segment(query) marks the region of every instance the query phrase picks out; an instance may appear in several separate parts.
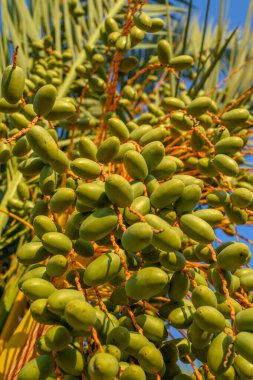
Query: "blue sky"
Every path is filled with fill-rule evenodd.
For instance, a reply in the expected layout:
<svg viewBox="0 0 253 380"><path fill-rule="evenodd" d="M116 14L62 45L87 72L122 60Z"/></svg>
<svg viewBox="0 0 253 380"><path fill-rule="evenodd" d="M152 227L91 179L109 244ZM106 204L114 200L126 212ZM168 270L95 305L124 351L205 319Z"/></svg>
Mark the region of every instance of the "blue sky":
<svg viewBox="0 0 253 380"><path fill-rule="evenodd" d="M228 4L228 18L231 29L239 25L243 27L247 16L248 10L250 4L253 0L224 0L225 8ZM210 3L209 17L216 23L218 19L219 10L219 6L222 0L211 0ZM199 15L202 22L204 19L207 0L193 0L193 3L196 8L195 12ZM250 24L253 26L253 16Z"/></svg>

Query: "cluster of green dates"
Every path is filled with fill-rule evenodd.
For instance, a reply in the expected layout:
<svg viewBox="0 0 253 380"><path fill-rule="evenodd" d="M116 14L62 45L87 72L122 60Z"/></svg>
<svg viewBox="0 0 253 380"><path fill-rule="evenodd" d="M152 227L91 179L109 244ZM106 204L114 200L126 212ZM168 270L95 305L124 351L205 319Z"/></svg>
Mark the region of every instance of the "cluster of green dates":
<svg viewBox="0 0 253 380"><path fill-rule="evenodd" d="M244 162L242 150L246 145L253 117L246 108L236 108L222 114L217 125L218 105L200 91L197 98L191 99L182 84L178 96L173 98L170 85L164 81L158 91L159 100L142 89L141 83L127 84L126 75L137 69L138 61L134 55L122 56L119 67L119 80L123 83L116 111L105 112L107 80L105 47L123 55L142 41L146 33L160 32L164 23L142 11L134 15L134 25L129 34L124 33L115 19L107 17L100 32L104 46L85 46L86 60L76 67L74 80L66 97L57 98L62 77L74 60L69 50L60 53L52 49L52 39L47 35L43 41L33 41L31 47L35 57L28 80L20 66L9 65L3 73L0 111L4 114L0 127L0 163L5 164L10 160L16 160L22 179L17 187L16 196L8 202L8 209L33 224L34 235L17 250L17 258L27 269L18 286L30 302L30 312L35 321L49 327L36 343L37 355L21 369L17 380L52 380L57 378L56 369L61 371L63 380L151 380L155 379L176 380L198 379L237 380L253 379L253 311L252 307L253 271L248 265L252 255L246 243L232 241L217 244L214 229L225 224L232 235L236 225L243 225L253 217L253 176L238 166ZM174 57L168 40L161 39L157 44L157 56L152 56L149 63L158 65L160 70L168 68L181 72L194 64L192 58L186 55ZM144 102L150 99L144 113L129 117L137 101ZM200 363L199 374L185 374L181 364ZM102 122L108 135L98 144L95 137ZM69 7L74 17L83 16L75 1L69 1ZM76 100L85 85L88 89L81 105ZM89 296L100 290L108 294L100 300ZM86 265L75 268L72 264L73 256ZM73 132L73 151L67 154L68 145ZM156 74L147 76L150 82L157 83ZM180 147L175 146L174 154L170 144L177 139ZM170 338L177 331L183 332L183 337ZM184 158L180 146L191 153Z"/></svg>
<svg viewBox="0 0 253 380"><path fill-rule="evenodd" d="M141 255L145 264L141 267L141 258L132 253L121 251L132 273L127 281L119 256L112 249L91 261L85 270L78 270L81 285L86 291L90 288L109 283L114 289L109 297L104 300L108 313L102 312L97 302L88 303L82 293L75 288L75 273L69 268L66 257L72 246L71 240L61 233L56 231L57 227L48 217L38 216L34 219L34 226L37 237L22 247L17 254L21 263L29 265L28 270L19 282L19 287L31 302L30 313L38 323L51 325L44 336L39 338L35 346L39 356L25 365L19 375L19 380L48 379L53 378L54 365L53 356L57 353L56 362L63 373L79 378L87 364L87 379L113 379L121 372L121 379L153 379L156 372L164 379L186 379L191 377L182 374L177 362L187 363L187 356L207 364L211 372L218 379L247 379L252 376L253 362L252 340L253 336L253 308L243 309L233 293L242 286L252 302L253 272L250 268L237 268L248 261L251 256L248 247L242 243L225 243L216 249L217 263L209 266L207 280L203 271L191 269L183 271L186 261L184 255L178 251L163 251L153 247ZM226 280L232 303L236 316L236 340L232 340L231 311L223 289L219 270ZM102 346L102 353L98 349L91 355L87 347L92 327L95 328ZM79 247L78 254L89 257L93 254L93 247L89 242L79 239L74 242L74 246ZM177 338L168 341L167 328L188 329L188 338ZM51 283L52 277L63 276L67 271L66 278L71 286L65 289L58 289ZM135 315L137 324L143 330L143 335L137 332L125 306L129 304ZM158 314L150 310L138 305L138 301L146 300L158 308ZM50 257L46 265L36 263L48 257ZM159 302L159 296L165 297L169 296L166 302ZM195 287L191 283L188 274L196 281ZM233 268L231 272L227 266L229 260ZM185 298L190 290L192 299ZM84 353L80 346L80 336L84 349ZM208 281L214 288L215 292L209 288ZM129 364L129 357L136 364Z"/></svg>
<svg viewBox="0 0 253 380"><path fill-rule="evenodd" d="M108 47L114 47L119 53L124 54L128 52L131 48L135 48L145 37L146 33L156 33L162 30L164 26L164 21L159 18L151 18L147 13L140 11L134 14L134 24L129 34L123 33L119 26L117 21L111 17L107 17L103 26L100 31L101 41ZM193 61L192 57L185 55L179 56L172 58L171 48L167 40L161 40L158 45L158 57L152 60L152 63L158 62L162 65L169 66L178 71L184 70L192 65ZM124 73L131 71L136 67L138 62L135 57L125 57L125 61L121 63L120 71ZM103 63L102 58L98 59L97 55L93 55L93 62L95 61L99 64Z"/></svg>

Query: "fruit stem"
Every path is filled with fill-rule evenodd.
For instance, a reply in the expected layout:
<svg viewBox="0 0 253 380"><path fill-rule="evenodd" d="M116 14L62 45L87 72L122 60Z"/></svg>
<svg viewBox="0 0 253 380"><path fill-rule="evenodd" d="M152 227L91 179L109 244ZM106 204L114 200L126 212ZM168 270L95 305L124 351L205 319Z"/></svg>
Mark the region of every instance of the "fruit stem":
<svg viewBox="0 0 253 380"><path fill-rule="evenodd" d="M134 314L131 309L129 305L126 306L127 310L127 311L131 319L132 323L138 332L139 334L143 335L143 331L141 327L139 326L137 322Z"/></svg>
<svg viewBox="0 0 253 380"><path fill-rule="evenodd" d="M134 209L131 205L129 208L129 210L130 212L135 215L139 218L141 222L146 222L146 221L142 214L135 210Z"/></svg>
<svg viewBox="0 0 253 380"><path fill-rule="evenodd" d="M13 69L15 69L17 65L17 58L19 47L20 46L16 46L13 54L13 58L12 60L13 64L12 62Z"/></svg>
<svg viewBox="0 0 253 380"><path fill-rule="evenodd" d="M114 234L112 233L110 233L110 237L111 243L116 255L120 258L121 264L123 266L126 278L127 281L129 277L130 277L130 275L127 264L123 256L120 251L120 249L115 240Z"/></svg>
<svg viewBox="0 0 253 380"><path fill-rule="evenodd" d="M93 326L91 329L93 339L98 348L99 348L100 352L104 352L104 350L98 337L96 329Z"/></svg>
<svg viewBox="0 0 253 380"><path fill-rule="evenodd" d="M194 370L195 373L198 380L202 380L202 377L198 369L194 363L191 359L189 355L186 355L186 358L191 365Z"/></svg>
<svg viewBox="0 0 253 380"><path fill-rule="evenodd" d="M34 230L32 225L28 222L20 217L8 211L1 208L0 207L0 212L4 213L9 216L23 224L33 231Z"/></svg>
<svg viewBox="0 0 253 380"><path fill-rule="evenodd" d="M7 139L4 138L0 139L0 141L2 141L6 143L8 143L12 141L15 141L20 137L26 133L36 124L40 117L39 115L36 115L33 120L29 123L27 128L24 128L17 133L13 136Z"/></svg>
<svg viewBox="0 0 253 380"><path fill-rule="evenodd" d="M222 283L223 292L224 292L227 302L227 304L230 310L230 313L232 322L233 334L232 338L235 339L236 335L236 331L235 316L235 309L231 301L230 295L227 286L227 282L221 269L219 267L218 269L219 273ZM229 354L228 358L230 356Z"/></svg>
<svg viewBox="0 0 253 380"><path fill-rule="evenodd" d="M57 356L57 352L55 352L53 356L53 359L55 367L55 375L58 377L55 379L59 380L63 380L62 376L61 371L56 361Z"/></svg>

